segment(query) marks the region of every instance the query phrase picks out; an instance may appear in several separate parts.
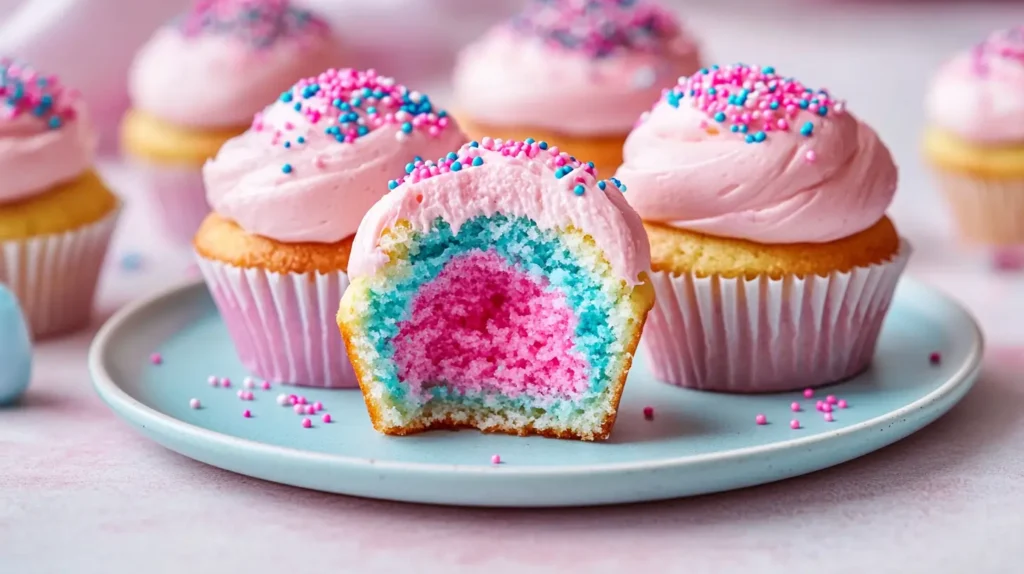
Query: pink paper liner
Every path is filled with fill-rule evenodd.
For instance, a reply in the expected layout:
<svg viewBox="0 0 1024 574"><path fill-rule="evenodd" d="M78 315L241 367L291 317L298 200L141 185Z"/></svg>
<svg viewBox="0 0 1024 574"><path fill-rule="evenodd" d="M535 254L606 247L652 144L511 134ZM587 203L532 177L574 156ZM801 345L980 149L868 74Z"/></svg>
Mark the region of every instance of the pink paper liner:
<svg viewBox="0 0 1024 574"><path fill-rule="evenodd" d="M359 385L348 358L343 340L335 320L341 297L349 282L345 272L296 274L280 274L252 268L242 268L199 257L198 264L234 343L241 361L255 376L277 383L285 383L311 387L355 388Z"/></svg>
<svg viewBox="0 0 1024 574"><path fill-rule="evenodd" d="M90 322L94 296L103 264L120 212L119 207L101 220L68 232L0 242L0 282L9 286L21 304L33 337L37 339L65 333L84 327Z"/></svg>
<svg viewBox="0 0 1024 574"><path fill-rule="evenodd" d="M701 390L738 393L780 392L819 386L852 377L868 367L897 283L912 250L904 239L897 255L889 262L822 277L771 279L765 276L754 280L701 277L657 272L650 274L657 296L640 343L649 358L655 378L671 384Z"/></svg>
<svg viewBox="0 0 1024 574"><path fill-rule="evenodd" d="M951 208L951 212L960 236L967 242L985 245L1007 245L1024 244L1024 179L985 179L943 171L939 176L939 184Z"/></svg>
<svg viewBox="0 0 1024 574"><path fill-rule="evenodd" d="M193 238L203 220L210 211L206 197L201 168L197 166L163 166L149 163L136 159L131 163L144 182L147 206L161 226L161 230L168 239L179 244L191 244Z"/></svg>

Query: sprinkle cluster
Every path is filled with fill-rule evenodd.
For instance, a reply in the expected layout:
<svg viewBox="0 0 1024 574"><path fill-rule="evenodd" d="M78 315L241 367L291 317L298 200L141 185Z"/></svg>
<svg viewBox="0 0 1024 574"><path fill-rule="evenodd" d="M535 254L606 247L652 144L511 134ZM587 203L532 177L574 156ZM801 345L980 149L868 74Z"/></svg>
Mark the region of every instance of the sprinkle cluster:
<svg viewBox="0 0 1024 574"><path fill-rule="evenodd" d="M703 126L710 133L718 133L717 125L732 132L744 135L748 144L765 142L770 132L789 132L796 129L804 137L812 137L816 127L815 121L798 121L800 113L811 113L823 119L834 113L843 113L844 103L836 100L824 89L813 90L794 79L778 75L773 67L763 67L738 64L730 66L714 66L701 70L692 76L681 78L678 84L664 94L665 101L674 107L686 104L705 112L712 121Z"/></svg>
<svg viewBox="0 0 1024 574"><path fill-rule="evenodd" d="M822 413L822 417L825 422L835 422L834 413L835 409L848 409L849 403L844 399L839 398L834 395L828 395L825 399L816 401L815 408L818 412ZM767 425L769 422L767 416L763 412L756 415L754 420L757 425ZM789 404L789 409L794 413L804 412L804 409L800 402L795 401ZM804 428L798 419L792 419L789 423L790 429L797 430ZM814 389L808 388L803 391L803 397L808 400L814 398Z"/></svg>
<svg viewBox="0 0 1024 574"><path fill-rule="evenodd" d="M1024 65L1024 26L1017 26L1009 29L998 31L992 34L984 41L975 46L971 53L974 72L980 76L985 76L989 74L992 59L1012 59Z"/></svg>
<svg viewBox="0 0 1024 574"><path fill-rule="evenodd" d="M539 141L529 138L523 141L495 139L485 137L479 141L473 141L463 146L456 152L451 152L436 161L424 160L418 156L405 167L406 174L402 178L389 181L388 187L392 190L405 183L416 183L443 174L483 165L485 160L482 154L484 150L496 153L506 157L545 162L548 167L554 170L554 178L567 181L575 195L581 196L585 194L588 184L596 180L596 170L592 162L581 162L574 157L543 141ZM623 192L627 191L625 185L615 178L595 182L603 192L610 184ZM571 178L564 179L575 173Z"/></svg>
<svg viewBox="0 0 1024 574"><path fill-rule="evenodd" d="M301 80L279 96L279 103L291 107L311 124L339 143L352 143L378 129L388 126L398 127L394 135L400 142L416 131L436 138L450 126L450 118L445 110L435 108L429 97L396 83L393 78L378 75L375 70L330 69L317 76ZM258 132L272 130L272 145L281 145L286 148L300 148L307 143L306 137L298 132L292 123L287 122L282 126L271 126L262 112L255 115L251 129ZM296 167L286 162L281 171L286 174L294 173Z"/></svg>
<svg viewBox="0 0 1024 574"><path fill-rule="evenodd" d="M51 129L58 129L75 117L74 105L79 95L74 91L66 89L55 76L43 76L29 66L7 59L0 59L0 97L3 103L0 109L0 120L11 120L26 114L30 114L46 124Z"/></svg>
<svg viewBox="0 0 1024 574"><path fill-rule="evenodd" d="M282 38L300 38L307 34L320 35L326 34L328 30L326 23L308 11L292 6L290 0L196 0L191 10L180 17L177 22L178 29L186 36L191 37L205 34L232 35L252 47L259 49L269 47Z"/></svg>
<svg viewBox="0 0 1024 574"><path fill-rule="evenodd" d="M667 40L680 34L680 26L671 14L654 3L643 0L532 0L521 13L512 19L511 27L519 33L536 37L554 47L578 51L593 59L605 58L621 52L632 51L663 52Z"/></svg>

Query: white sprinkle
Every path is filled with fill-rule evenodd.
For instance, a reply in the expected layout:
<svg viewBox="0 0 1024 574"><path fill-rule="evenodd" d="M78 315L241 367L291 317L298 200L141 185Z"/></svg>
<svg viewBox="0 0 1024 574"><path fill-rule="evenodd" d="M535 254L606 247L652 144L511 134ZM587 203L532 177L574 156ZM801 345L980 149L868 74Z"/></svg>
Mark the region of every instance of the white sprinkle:
<svg viewBox="0 0 1024 574"><path fill-rule="evenodd" d="M276 400L277 404L281 406L288 406L290 403L290 397L285 394L279 394Z"/></svg>
<svg viewBox="0 0 1024 574"><path fill-rule="evenodd" d="M195 398L192 398L189 403L190 408L194 409L198 409L201 408L201 404L199 400Z"/></svg>

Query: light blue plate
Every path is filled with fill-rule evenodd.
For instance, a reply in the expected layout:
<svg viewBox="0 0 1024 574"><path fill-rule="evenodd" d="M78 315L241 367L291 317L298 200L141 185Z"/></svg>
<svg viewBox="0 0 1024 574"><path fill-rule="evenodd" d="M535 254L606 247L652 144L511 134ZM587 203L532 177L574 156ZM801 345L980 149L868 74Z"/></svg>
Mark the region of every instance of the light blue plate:
<svg viewBox="0 0 1024 574"><path fill-rule="evenodd" d="M912 280L904 280L897 291L872 370L860 377L818 392L815 400L831 393L848 401L851 408L835 411L831 424L799 393L764 396L734 396L686 391L653 381L641 353L630 375L612 438L604 444L443 431L402 438L381 436L371 428L359 391L301 390L310 400L321 400L336 422L303 428L300 416L276 403L277 394L297 391L283 386L255 391L255 401L241 401L236 394L246 373L237 360L227 334L205 287L196 283L124 308L103 327L90 349L90 369L97 391L116 413L163 446L200 461L242 474L300 487L374 498L439 504L516 507L589 505L645 501L702 494L762 484L815 471L858 457L908 436L942 415L963 397L979 374L983 340L975 321L957 304ZM211 374L231 378L232 389L211 388L206 381ZM764 413L771 423L760 427L753 422L757 414ZM804 411L794 415L789 409L794 400L804 405ZM654 420L644 420L643 407L654 406ZM929 354L941 352L941 364L930 365ZM152 352L162 353L162 365L150 364ZM190 409L190 398L199 398L204 408ZM799 431L788 427L794 417L803 424ZM503 464L491 465L492 454L499 454ZM242 418L245 408L252 410L252 419Z"/></svg>

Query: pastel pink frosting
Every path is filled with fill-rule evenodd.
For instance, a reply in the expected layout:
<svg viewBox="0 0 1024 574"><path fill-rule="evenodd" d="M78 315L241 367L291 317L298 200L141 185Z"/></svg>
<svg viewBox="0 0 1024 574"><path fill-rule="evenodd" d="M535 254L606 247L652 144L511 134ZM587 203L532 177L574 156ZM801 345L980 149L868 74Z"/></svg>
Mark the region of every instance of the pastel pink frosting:
<svg viewBox="0 0 1024 574"><path fill-rule="evenodd" d="M246 232L289 243L304 242L333 243L354 235L364 214L387 190L388 179L403 172L407 163L416 156L435 157L466 142L457 125L432 112L420 116L382 113L397 106L378 102L381 114L369 116L360 113L359 123L367 125L367 134L344 141L326 131L338 125L357 126L357 122L339 123L340 110L331 103L338 97L348 100L364 86L389 86L393 94L416 94L373 72L329 70L319 76L302 80L289 91L289 101L278 100L259 115L249 131L225 143L215 158L207 162L203 169L208 201L215 212L239 224ZM321 87L316 95L306 98L302 95L313 83ZM405 118L418 125L407 134L401 127Z"/></svg>
<svg viewBox="0 0 1024 574"><path fill-rule="evenodd" d="M892 200L897 184L897 169L889 151L875 132L824 93L805 93L802 85L793 83L783 102L820 97L833 106L826 117L790 104L771 112L771 120L756 119L747 120L747 133L731 131L728 118L719 124L705 108L713 98L685 97L674 107L671 93L652 110L628 137L624 147L624 162L616 176L630 188L626 198L644 219L716 236L743 239L765 244L824 243L847 237L871 227L881 219ZM743 110L758 109L759 103L772 100L752 82L747 86L754 91ZM723 104L711 103L710 111L722 109L723 116L734 117L738 114ZM684 84L686 93L694 86L711 85L695 77ZM806 135L797 129L808 124L814 129ZM718 97L729 86L718 85ZM741 82L731 93L739 91Z"/></svg>
<svg viewBox="0 0 1024 574"><path fill-rule="evenodd" d="M77 93L64 87L56 77L40 75L29 67L5 61L0 62L5 80L0 91L0 168L0 204L21 200L44 193L55 186L77 178L92 167L98 137L85 112L83 104ZM37 114L41 102L49 102L45 113Z"/></svg>
<svg viewBox="0 0 1024 574"><path fill-rule="evenodd" d="M936 126L954 133L968 140L983 143L1024 143L1024 26L995 33L970 51L956 56L942 67L933 80L926 99L926 109L929 121Z"/></svg>
<svg viewBox="0 0 1024 574"><path fill-rule="evenodd" d="M605 255L617 276L633 285L641 283L639 275L650 267L649 243L641 219L625 200L623 192L613 181L598 181L591 166L572 161L568 155L553 147L541 151L538 143L504 142L485 138L477 148L468 144L442 161L418 166L393 190L372 207L363 220L355 237L348 272L352 278L373 274L388 262L388 257L377 244L382 232L403 220L409 222L415 231L427 232L440 217L457 233L463 224L476 217L500 214L510 217L529 217L542 229L562 229L572 226L590 235ZM467 166L455 171L452 166L455 162ZM473 166L476 157L483 162Z"/></svg>
<svg viewBox="0 0 1024 574"><path fill-rule="evenodd" d="M532 33L525 33L510 25L500 25L460 52L454 72L454 96L460 111L475 120L486 124L527 126L583 135L602 135L628 132L642 113L650 108L660 95L663 87L672 83L680 76L694 72L700 65L698 45L672 18L666 24L672 30L664 37L654 39L646 49L607 45L607 54L596 57L592 52L571 48ZM608 20L598 19L588 22L596 26ZM563 18L581 18L571 14Z"/></svg>
<svg viewBox="0 0 1024 574"><path fill-rule="evenodd" d="M169 122L184 126L207 128L246 126L255 114L299 78L313 75L334 65L338 54L338 47L325 26L310 26L305 33L277 38L273 43L263 46L254 45L233 34L215 33L187 34L176 25L161 28L138 53L129 71L129 93L133 107Z"/></svg>

